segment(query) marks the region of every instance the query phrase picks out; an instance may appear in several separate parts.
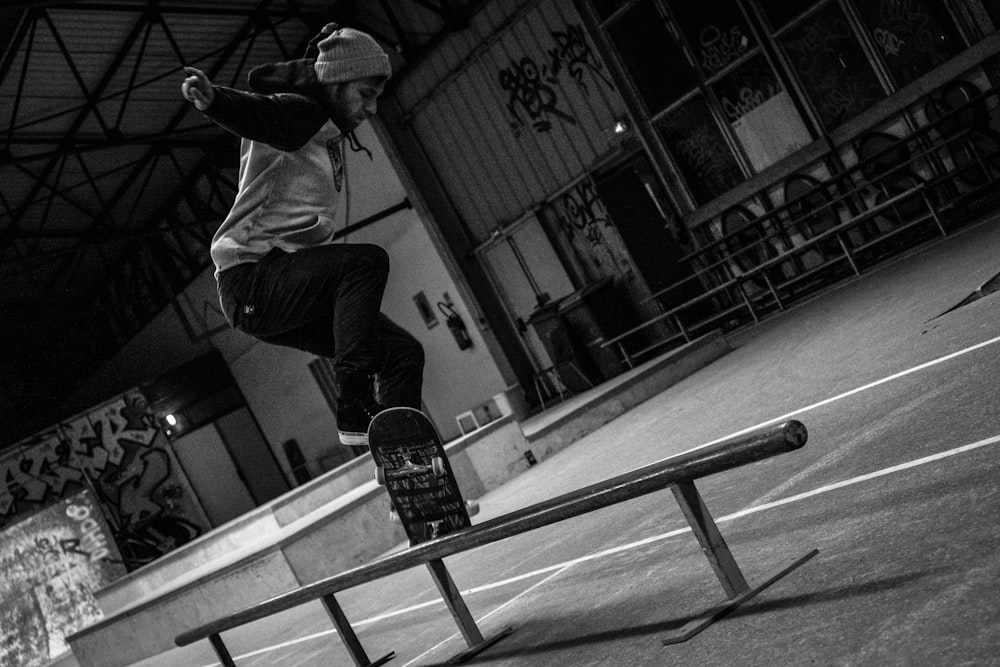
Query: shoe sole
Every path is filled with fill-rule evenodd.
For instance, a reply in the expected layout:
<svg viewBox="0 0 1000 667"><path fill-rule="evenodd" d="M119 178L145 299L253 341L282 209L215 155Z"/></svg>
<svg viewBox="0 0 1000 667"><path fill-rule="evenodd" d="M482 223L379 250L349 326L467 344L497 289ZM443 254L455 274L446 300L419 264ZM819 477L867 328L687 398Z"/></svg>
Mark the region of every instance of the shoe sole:
<svg viewBox="0 0 1000 667"><path fill-rule="evenodd" d="M338 431L339 438L342 445L347 446L362 446L367 447L369 443L367 433L347 432Z"/></svg>

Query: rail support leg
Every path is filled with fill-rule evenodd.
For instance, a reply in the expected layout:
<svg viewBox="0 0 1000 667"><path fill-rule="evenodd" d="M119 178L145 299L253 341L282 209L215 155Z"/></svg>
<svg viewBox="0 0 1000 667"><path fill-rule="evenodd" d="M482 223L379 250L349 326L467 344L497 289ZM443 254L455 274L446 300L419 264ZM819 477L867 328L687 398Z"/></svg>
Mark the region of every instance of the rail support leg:
<svg viewBox="0 0 1000 667"><path fill-rule="evenodd" d="M218 633L209 635L209 640L220 662L223 667L236 667L234 662L227 648Z"/></svg>
<svg viewBox="0 0 1000 667"><path fill-rule="evenodd" d="M667 645L685 641L707 627L722 616L753 597L776 581L819 553L816 549L769 573L751 585L745 579L708 509L692 481L674 484L671 489L702 549L727 595L727 599L693 618L676 632L661 639L662 644Z"/></svg>
<svg viewBox="0 0 1000 667"><path fill-rule="evenodd" d="M728 596L734 597L746 591L749 587L741 571L696 487L693 482L683 482L672 486L671 489L681 509L719 581Z"/></svg>
<svg viewBox="0 0 1000 667"><path fill-rule="evenodd" d="M321 600L336 629L357 667L376 667L384 664L396 656L392 651L374 662L370 662L368 656L336 599L332 594L323 595Z"/></svg>
<svg viewBox="0 0 1000 667"><path fill-rule="evenodd" d="M466 605L458 588L451 577L443 561L436 559L428 562L427 566L441 595L469 648L448 660L449 664L464 662L510 634L514 629L510 626L505 626L496 634L488 638L484 638Z"/></svg>

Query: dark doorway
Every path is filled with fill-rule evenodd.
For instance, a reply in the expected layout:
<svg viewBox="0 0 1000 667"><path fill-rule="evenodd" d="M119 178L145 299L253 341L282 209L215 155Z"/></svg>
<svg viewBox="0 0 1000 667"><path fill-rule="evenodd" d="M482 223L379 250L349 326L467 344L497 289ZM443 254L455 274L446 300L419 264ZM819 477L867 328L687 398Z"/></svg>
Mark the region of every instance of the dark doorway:
<svg viewBox="0 0 1000 667"><path fill-rule="evenodd" d="M683 252L675 236L667 227L668 221L648 185L653 177L649 162L644 154L639 154L631 160L595 177L598 194L629 252L637 268L650 290L654 293L690 275L690 269L679 262ZM670 291L669 299L678 303L685 301L691 297L681 295L689 290L679 289Z"/></svg>

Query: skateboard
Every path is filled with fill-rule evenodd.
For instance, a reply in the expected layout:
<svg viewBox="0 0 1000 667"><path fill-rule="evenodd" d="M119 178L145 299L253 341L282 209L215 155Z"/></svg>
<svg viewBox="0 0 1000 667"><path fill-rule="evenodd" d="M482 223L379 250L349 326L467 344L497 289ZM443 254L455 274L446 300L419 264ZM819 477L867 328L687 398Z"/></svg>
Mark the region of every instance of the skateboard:
<svg viewBox="0 0 1000 667"><path fill-rule="evenodd" d="M463 499L442 443L434 426L423 412L409 407L393 407L379 412L372 421L368 431L369 447L376 466L376 481L385 487L391 499L393 519L402 524L412 546L470 526L470 514L476 514L478 504Z"/></svg>

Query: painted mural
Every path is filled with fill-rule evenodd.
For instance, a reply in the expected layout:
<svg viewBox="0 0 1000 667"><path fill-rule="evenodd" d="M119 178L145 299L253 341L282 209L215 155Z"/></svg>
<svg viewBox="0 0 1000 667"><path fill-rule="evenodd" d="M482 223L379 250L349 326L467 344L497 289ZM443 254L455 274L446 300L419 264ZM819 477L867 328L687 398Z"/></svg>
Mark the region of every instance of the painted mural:
<svg viewBox="0 0 1000 667"><path fill-rule="evenodd" d="M64 637L102 618L94 593L123 575L125 570L109 527L92 493L84 490L48 506L6 528L0 541L0 643L0 665L34 667L70 650Z"/></svg>
<svg viewBox="0 0 1000 667"><path fill-rule="evenodd" d="M88 490L97 500L116 544L120 563L131 571L193 539L208 529L208 523L162 432L158 428L141 393L133 391L14 445L0 460L0 531L29 514L82 490Z"/></svg>

